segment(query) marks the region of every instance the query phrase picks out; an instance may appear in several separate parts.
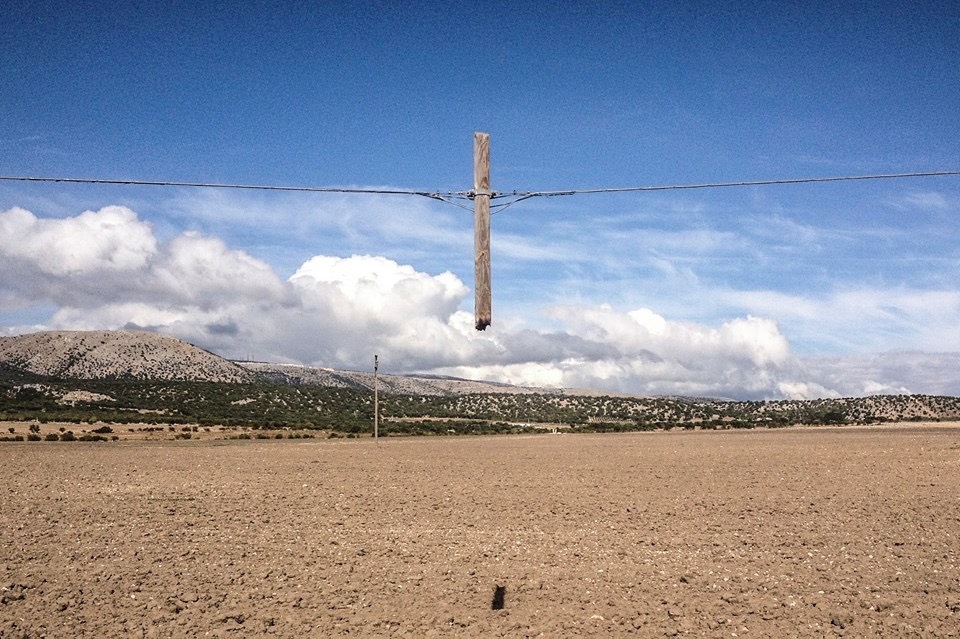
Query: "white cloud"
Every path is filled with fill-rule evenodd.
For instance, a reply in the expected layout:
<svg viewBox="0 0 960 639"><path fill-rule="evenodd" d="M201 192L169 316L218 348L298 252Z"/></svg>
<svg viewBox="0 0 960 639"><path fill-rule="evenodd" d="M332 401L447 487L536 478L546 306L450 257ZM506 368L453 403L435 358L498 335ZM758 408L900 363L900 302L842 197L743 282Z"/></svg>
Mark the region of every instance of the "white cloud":
<svg viewBox="0 0 960 639"><path fill-rule="evenodd" d="M784 399L802 400L820 398L836 398L841 396L839 392L824 387L819 384L812 382L790 381L786 381L778 384L778 388Z"/></svg>
<svg viewBox="0 0 960 639"><path fill-rule="evenodd" d="M163 298L183 304L188 303L203 308L214 308L222 304L242 300L283 303L287 294L285 286L269 265L253 258L241 251L228 249L221 240L202 236L191 231L177 237L163 247L163 251L144 272L143 280L148 289Z"/></svg>
<svg viewBox="0 0 960 639"><path fill-rule="evenodd" d="M607 305L598 307L556 307L550 312L555 318L562 316L573 333L586 338L615 346L618 352L626 356L646 356L652 353L661 359L668 352L672 358L692 363L713 356L734 357L756 366L781 366L789 361L791 348L772 320L750 317L725 322L717 329L691 323L668 322L665 318L648 309L640 309L627 313L617 312Z"/></svg>
<svg viewBox="0 0 960 639"><path fill-rule="evenodd" d="M116 303L121 309L132 303L160 307L191 305L198 308L212 308L228 300L285 302L286 287L269 266L240 251L228 249L221 240L187 232L160 246L149 225L139 219L134 211L121 207L105 207L97 212L88 211L71 218L49 220L40 219L22 208L0 213L0 259L5 267L0 271L0 299L50 303L67 308L95 308Z"/></svg>
<svg viewBox="0 0 960 639"><path fill-rule="evenodd" d="M448 272L435 276L417 272L411 266L398 264L384 257L364 255L347 258L316 256L308 260L289 280L307 295L323 289L316 286L327 284L332 286L352 310L362 312L364 316L386 322L409 319L415 321L423 317L450 317L469 290L455 276Z"/></svg>
<svg viewBox="0 0 960 639"><path fill-rule="evenodd" d="M550 309L551 316L566 328L563 332L541 333L529 330L498 335L498 343L507 347L508 355L490 362L439 368L436 372L499 381L572 387L598 388L612 391L645 394L682 394L768 397L778 394L778 382L798 367L786 339L771 320L750 317L732 320L716 328L697 324L672 322L648 309L623 312L607 306L557 306Z"/></svg>
<svg viewBox="0 0 960 639"><path fill-rule="evenodd" d="M309 317L321 317L329 333L325 338L332 343L321 361L324 365L361 366L377 351L406 369L456 362L468 357L478 349L490 348L491 342L475 335L457 309L469 291L457 277L448 272L433 276L380 256L354 256L347 258L316 256L306 262L289 280L297 292L302 310Z"/></svg>
<svg viewBox="0 0 960 639"><path fill-rule="evenodd" d="M40 219L22 208L14 208L0 213L0 257L10 264L16 264L27 273L32 271L57 277L78 276L97 276L102 273L134 270L142 267L156 251L157 246L149 225L139 220L134 212L124 207L110 206L97 211L86 211L72 218L60 219Z"/></svg>
<svg viewBox="0 0 960 639"><path fill-rule="evenodd" d="M23 209L15 208L0 213L0 297L0 301L11 307L47 301L55 303L81 303L85 300L103 300L113 293L127 290L127 284L146 268L157 252L158 247L150 226L139 219L134 212L123 207L112 206L62 219L42 219Z"/></svg>
<svg viewBox="0 0 960 639"><path fill-rule="evenodd" d="M136 302L127 303L106 303L92 307L77 307L65 306L56 311L49 321L49 328L67 330L85 330L112 329L124 327L138 327L156 329L173 326L192 317L197 318L200 314L199 309L167 306L159 304L151 304Z"/></svg>

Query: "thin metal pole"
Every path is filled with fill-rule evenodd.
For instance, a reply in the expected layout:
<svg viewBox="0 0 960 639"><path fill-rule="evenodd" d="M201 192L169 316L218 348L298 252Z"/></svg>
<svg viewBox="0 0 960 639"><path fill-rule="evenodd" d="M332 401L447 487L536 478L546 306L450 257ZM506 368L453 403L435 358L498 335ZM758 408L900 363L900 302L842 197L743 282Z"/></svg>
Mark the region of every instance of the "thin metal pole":
<svg viewBox="0 0 960 639"><path fill-rule="evenodd" d="M378 394L378 355L375 354L374 361L374 434L375 440L378 444L378 427L379 417Z"/></svg>

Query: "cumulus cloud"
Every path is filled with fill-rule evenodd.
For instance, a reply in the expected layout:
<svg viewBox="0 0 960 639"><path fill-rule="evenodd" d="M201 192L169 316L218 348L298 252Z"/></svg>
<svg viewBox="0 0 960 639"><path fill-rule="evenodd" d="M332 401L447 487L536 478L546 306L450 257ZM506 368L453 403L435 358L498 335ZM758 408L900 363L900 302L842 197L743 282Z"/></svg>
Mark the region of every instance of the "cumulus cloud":
<svg viewBox="0 0 960 639"><path fill-rule="evenodd" d="M521 384L590 388L628 393L702 395L744 398L817 397L898 392L960 392L955 364L923 369L921 355L901 355L884 359L797 357L778 317L835 328L841 323L869 320L904 326L934 314L942 323L926 323L931 341L940 325L939 343L960 351L954 328L960 305L957 293L863 290L837 293L824 301L777 293L741 294L736 302L753 310L718 322L676 321L644 305L621 307L587 302L554 304L523 318L498 315L494 326L483 334L473 330L470 289L451 271L429 273L378 255L316 255L302 262L289 279L280 278L271 265L210 236L189 231L160 242L148 224L124 207L108 207L62 219L41 219L21 208L0 212L0 312L26 304L54 307L45 327L84 329L139 327L173 334L226 356L344 368L369 369L374 352L394 372L433 372Z"/></svg>
<svg viewBox="0 0 960 639"><path fill-rule="evenodd" d="M312 317L326 332L327 349L319 362L329 365L359 365L368 361L374 351L383 353L403 368L421 368L468 358L478 350L489 346L489 341L472 335L458 309L469 290L456 276L448 272L430 275L380 256L357 255L346 258L331 256L316 256L307 261L289 280L296 290L305 321Z"/></svg>
<svg viewBox="0 0 960 639"><path fill-rule="evenodd" d="M139 220L134 212L123 207L112 206L96 211L86 211L74 217L62 219L42 219L21 208L14 208L0 213L0 259L4 267L0 272L0 300L9 305L36 303L37 299L58 302L102 299L103 293L124 288L129 276L142 270L157 252L157 244L149 225Z"/></svg>
<svg viewBox="0 0 960 639"><path fill-rule="evenodd" d="M0 213L0 259L5 267L0 272L0 287L6 300L22 299L31 303L48 302L61 307L86 309L114 305L121 307L136 303L164 308L190 306L203 309L214 307L228 300L268 300L281 303L285 293L284 284L267 264L252 258L242 251L230 250L221 240L187 232L161 246L148 225L128 208L112 206L63 219L41 219L20 208Z"/></svg>
<svg viewBox="0 0 960 639"><path fill-rule="evenodd" d="M433 276L418 272L411 266L398 264L384 257L364 255L345 258L330 256L316 256L307 261L289 280L307 297L332 291L342 298L343 307L353 313L358 313L364 320L391 323L408 319L414 322L424 318L446 318L453 314L468 290L458 278L448 272Z"/></svg>
<svg viewBox="0 0 960 639"><path fill-rule="evenodd" d="M797 362L786 339L771 320L749 317L731 320L716 328L692 323L672 322L647 308L625 312L602 306L557 306L549 310L551 316L562 323L566 331L537 335L537 360L449 368L445 372L489 379L504 379L512 382L543 383L571 387L599 388L620 392L647 394L679 394L764 397L779 394L779 381L797 368ZM509 343L515 336L507 335L499 341ZM511 352L524 352L521 344Z"/></svg>
<svg viewBox="0 0 960 639"><path fill-rule="evenodd" d="M164 247L160 255L149 266L143 280L152 292L181 305L189 304L204 309L216 308L239 300L243 301L252 300L283 303L288 293L284 285L269 265L238 250L231 250L220 240L189 232L176 237Z"/></svg>
<svg viewBox="0 0 960 639"><path fill-rule="evenodd" d="M94 276L108 272L123 272L141 268L156 251L157 245L149 225L139 220L134 212L124 207L110 206L97 211L86 211L75 217L64 219L39 219L30 212L20 208L14 208L0 213L0 255L3 259L39 273L57 277Z"/></svg>

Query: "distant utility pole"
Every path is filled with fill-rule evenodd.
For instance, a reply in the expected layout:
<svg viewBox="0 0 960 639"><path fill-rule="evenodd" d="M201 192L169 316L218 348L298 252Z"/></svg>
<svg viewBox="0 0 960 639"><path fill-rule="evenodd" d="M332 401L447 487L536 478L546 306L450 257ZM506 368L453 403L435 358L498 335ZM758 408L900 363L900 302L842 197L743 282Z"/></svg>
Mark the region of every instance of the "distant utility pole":
<svg viewBox="0 0 960 639"><path fill-rule="evenodd" d="M378 425L379 419L378 396L378 355L375 354L374 361L374 434L375 440L378 444Z"/></svg>
<svg viewBox="0 0 960 639"><path fill-rule="evenodd" d="M490 189L490 137L488 133L474 132L474 188L473 193L475 221L475 324L476 330L482 331L491 324L492 317L491 302L491 266L490 243L490 201L492 193Z"/></svg>

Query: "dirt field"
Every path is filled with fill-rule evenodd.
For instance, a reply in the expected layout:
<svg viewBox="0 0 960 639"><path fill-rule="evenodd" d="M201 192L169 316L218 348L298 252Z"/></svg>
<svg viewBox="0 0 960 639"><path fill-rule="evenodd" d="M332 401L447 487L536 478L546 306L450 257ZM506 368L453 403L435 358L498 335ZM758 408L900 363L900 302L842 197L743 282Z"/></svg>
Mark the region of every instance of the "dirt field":
<svg viewBox="0 0 960 639"><path fill-rule="evenodd" d="M11 443L0 444L0 477L5 491L0 510L0 637L388 636L553 637L583 636L848 637L960 637L960 425L865 428L428 439L187 442ZM496 586L502 587L503 610L492 610Z"/></svg>

